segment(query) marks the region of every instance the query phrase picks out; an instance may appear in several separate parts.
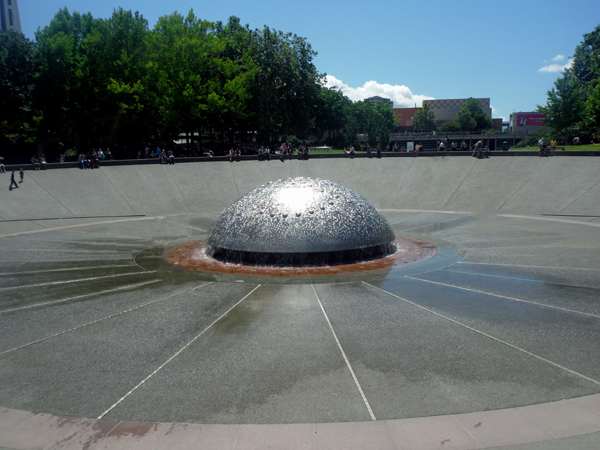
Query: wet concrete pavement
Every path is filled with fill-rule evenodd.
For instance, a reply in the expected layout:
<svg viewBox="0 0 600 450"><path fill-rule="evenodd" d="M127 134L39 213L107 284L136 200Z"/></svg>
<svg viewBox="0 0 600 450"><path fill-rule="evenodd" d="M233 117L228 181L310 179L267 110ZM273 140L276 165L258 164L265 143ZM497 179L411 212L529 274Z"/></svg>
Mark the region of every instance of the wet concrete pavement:
<svg viewBox="0 0 600 450"><path fill-rule="evenodd" d="M125 435L147 443L139 448L186 448L184 442L202 435L211 448L242 448L253 443L303 442L311 448L358 448L365 439L377 448L438 448L446 435L455 448L486 448L580 436L567 444L578 449L597 442L600 429L600 286L599 227L593 222L534 214L529 220L522 210L510 218L506 211L413 210L401 207L401 196L384 197L376 195L390 207L381 209L397 234L435 244L439 252L428 261L375 274L317 277L289 282L262 277L203 274L172 267L161 258L164 251L192 240L205 239L214 220L217 199L227 206L228 197L209 200L204 210L141 217L47 222L45 230L28 220L17 230L13 221L0 223L0 361L0 448L39 448L63 441L57 448L81 448L90 439L97 448L119 448ZM322 175L329 169L334 178L344 176L334 166L305 169ZM108 174L113 186L126 184L117 170ZM48 432L36 445L30 431L36 428ZM30 435L28 440L17 437L15 429ZM23 206L22 217L32 217L32 211ZM42 175L59 177L60 170ZM251 184L245 175L239 185ZM59 189L56 179L47 183ZM549 213L561 213L547 205Z"/></svg>

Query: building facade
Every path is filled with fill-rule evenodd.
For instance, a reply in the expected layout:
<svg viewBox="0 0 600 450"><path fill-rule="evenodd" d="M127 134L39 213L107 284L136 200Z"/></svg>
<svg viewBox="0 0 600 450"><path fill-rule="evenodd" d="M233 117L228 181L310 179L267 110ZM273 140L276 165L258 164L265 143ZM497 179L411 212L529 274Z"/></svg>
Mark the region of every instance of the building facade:
<svg viewBox="0 0 600 450"><path fill-rule="evenodd" d="M21 27L19 14L18 9L17 0L0 0L0 19L1 29L5 31L13 30L21 33Z"/></svg>
<svg viewBox="0 0 600 450"><path fill-rule="evenodd" d="M393 108L393 112L396 119L397 127L396 132L411 131L414 127L414 116L420 108L414 107L416 108Z"/></svg>
<svg viewBox="0 0 600 450"><path fill-rule="evenodd" d="M434 113L436 125L445 122L452 121L460 110L462 106L466 103L468 99L440 99L438 100L423 100L423 105L428 105ZM489 98L477 98L484 112L491 118L492 116L492 112Z"/></svg>
<svg viewBox="0 0 600 450"><path fill-rule="evenodd" d="M544 121L546 119L546 115L535 112L515 112L510 115L509 127L509 131L515 134L524 134L528 135L538 131L546 131L547 127L545 126Z"/></svg>
<svg viewBox="0 0 600 450"><path fill-rule="evenodd" d="M385 98L378 96L374 96L372 97L367 98L363 101L376 105L378 103L385 103L389 104L392 109L393 107L393 102L391 99Z"/></svg>

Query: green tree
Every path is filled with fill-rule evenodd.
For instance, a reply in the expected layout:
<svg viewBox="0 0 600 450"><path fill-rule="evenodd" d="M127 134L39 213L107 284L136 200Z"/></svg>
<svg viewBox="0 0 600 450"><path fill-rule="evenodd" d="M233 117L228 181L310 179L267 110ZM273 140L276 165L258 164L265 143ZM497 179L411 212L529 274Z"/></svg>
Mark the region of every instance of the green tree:
<svg viewBox="0 0 600 450"><path fill-rule="evenodd" d="M352 102L349 98L344 95L341 89L334 87L327 88L323 86L320 89L317 99L314 115L314 119L313 132L321 142L326 131L329 132L329 138L332 142L336 141L338 136L346 126Z"/></svg>
<svg viewBox="0 0 600 450"><path fill-rule="evenodd" d="M23 144L32 138L34 130L34 126L31 95L34 74L33 53L33 43L27 39L20 33L13 31L0 31L0 145L3 149L3 157L8 158L7 161L25 155L18 155L19 149L23 149Z"/></svg>
<svg viewBox="0 0 600 450"><path fill-rule="evenodd" d="M376 118L377 132L376 130L378 145L379 143L383 149L388 146L390 139L390 133L396 123L392 108L388 103L376 103Z"/></svg>
<svg viewBox="0 0 600 450"><path fill-rule="evenodd" d="M413 119L414 127L415 131L432 131L435 126L435 114L427 104L424 104L423 107L416 112Z"/></svg>
<svg viewBox="0 0 600 450"><path fill-rule="evenodd" d="M551 128L553 134L562 135L565 140L576 134L585 139L595 134L597 139L600 126L598 119L600 112L599 91L598 87L600 80L600 24L591 33L585 34L582 41L575 49L572 67L566 69L554 83L554 87L547 92L547 100L545 105L538 105L538 111L546 115L545 124Z"/></svg>
<svg viewBox="0 0 600 450"><path fill-rule="evenodd" d="M218 37L215 24L197 18L191 10L185 18L177 13L161 17L151 35L150 63L148 67L154 88L158 94L161 112L164 117L163 136L175 137L181 132L207 131L228 132L236 125L236 119L245 118L249 96L248 87L251 83L255 72L254 66L247 50L239 49L241 53L232 59L227 57L227 50L233 47L233 37Z"/></svg>
<svg viewBox="0 0 600 450"><path fill-rule="evenodd" d="M585 108L583 113L584 117L584 121L588 127L594 130L597 137L600 133L600 78L597 82L596 86L590 93L588 99L585 104Z"/></svg>
<svg viewBox="0 0 600 450"><path fill-rule="evenodd" d="M447 133L460 132L461 128L459 123L455 120L451 120L453 121L446 122L442 124L442 125L438 127L438 130L443 133Z"/></svg>
<svg viewBox="0 0 600 450"><path fill-rule="evenodd" d="M545 124L551 128L555 133L560 133L566 139L574 127L581 122L585 103L582 97L580 88L581 84L572 70L568 69L555 81L553 88L547 92L547 100L546 104L537 108L539 112L546 115Z"/></svg>
<svg viewBox="0 0 600 450"><path fill-rule="evenodd" d="M600 25L598 25L593 32L585 34L581 43L576 48L574 54L572 71L575 77L584 84L590 84L593 88L600 77Z"/></svg>
<svg viewBox="0 0 600 450"><path fill-rule="evenodd" d="M90 105L85 99L89 96L82 92L81 80L82 74L81 69L82 63L80 51L84 39L90 32L94 22L91 15L70 14L66 8L59 10L48 26L36 33L36 50L35 54L37 69L35 87L33 94L34 103L38 117L37 132L40 140L59 147L77 137L80 127L88 124L89 117L86 107Z"/></svg>
<svg viewBox="0 0 600 450"><path fill-rule="evenodd" d="M461 131L478 131L487 130L493 128L493 122L491 118L483 109L479 101L473 98L468 98L466 102L462 106L460 110L457 114L454 120L459 124Z"/></svg>
<svg viewBox="0 0 600 450"><path fill-rule="evenodd" d="M322 75L318 73L312 61L316 55L311 46L305 39L293 34L274 30L266 26L261 30L252 31L252 58L259 68L251 90L252 97L251 108L254 119L254 129L258 130L264 143L269 144L278 140L279 136L290 134L305 139L314 125L315 109L321 85Z"/></svg>

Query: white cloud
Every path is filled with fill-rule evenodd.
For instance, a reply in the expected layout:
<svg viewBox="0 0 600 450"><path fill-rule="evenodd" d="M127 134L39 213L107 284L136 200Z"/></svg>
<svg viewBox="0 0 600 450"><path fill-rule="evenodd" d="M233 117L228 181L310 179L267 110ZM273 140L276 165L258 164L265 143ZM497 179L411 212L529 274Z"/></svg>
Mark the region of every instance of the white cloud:
<svg viewBox="0 0 600 450"><path fill-rule="evenodd" d="M410 89L403 85L399 85L381 84L375 81L368 81L361 87L353 88L349 86L333 76L327 74L325 86L330 87L336 86L342 89L343 93L349 98L354 101L359 101L372 96L379 96L393 100L395 108L406 107L422 106L422 101L428 99L433 99L435 98L423 95L414 95Z"/></svg>
<svg viewBox="0 0 600 450"><path fill-rule="evenodd" d="M500 118L504 121L508 120L503 116L498 116L498 111L493 105L489 105L491 106L492 113L492 117L496 119L496 118Z"/></svg>
<svg viewBox="0 0 600 450"><path fill-rule="evenodd" d="M538 72L547 73L552 73L561 72L568 68L572 67L573 63L573 59L569 59L565 65L560 63L564 61L565 57L564 55L557 55L556 57L552 58L553 64L546 65L538 70ZM548 60L543 62L549 62Z"/></svg>
<svg viewBox="0 0 600 450"><path fill-rule="evenodd" d="M566 57L564 55L560 54L549 60L544 60L543 63L552 62L556 63L564 61Z"/></svg>

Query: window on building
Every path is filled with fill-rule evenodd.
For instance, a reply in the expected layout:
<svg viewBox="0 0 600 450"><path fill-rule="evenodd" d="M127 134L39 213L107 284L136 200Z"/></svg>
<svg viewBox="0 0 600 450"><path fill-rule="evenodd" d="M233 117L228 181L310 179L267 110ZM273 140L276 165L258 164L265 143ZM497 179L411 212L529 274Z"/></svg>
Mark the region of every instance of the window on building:
<svg viewBox="0 0 600 450"><path fill-rule="evenodd" d="M9 16L9 22L10 26L14 26L13 20L12 9L10 9L8 10Z"/></svg>
<svg viewBox="0 0 600 450"><path fill-rule="evenodd" d="M11 6L12 4L12 0L8 0L8 6Z"/></svg>

